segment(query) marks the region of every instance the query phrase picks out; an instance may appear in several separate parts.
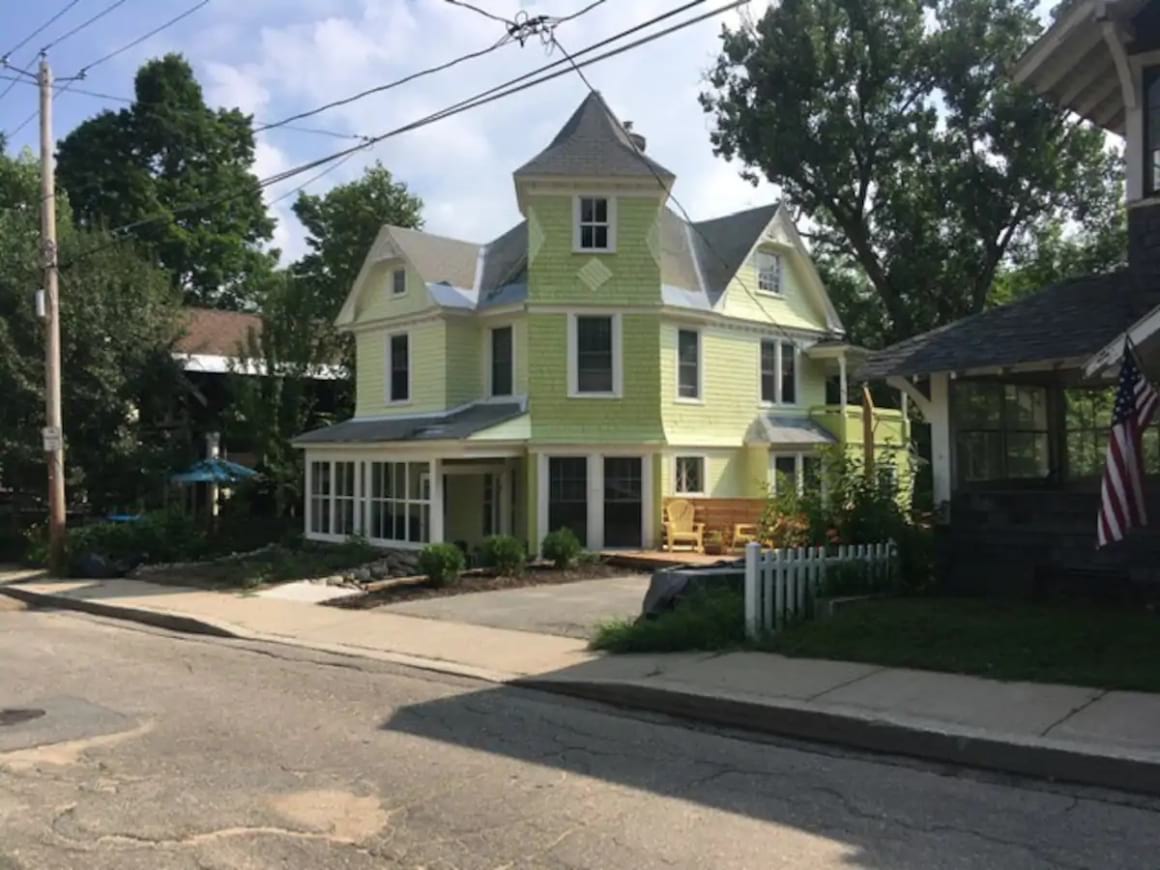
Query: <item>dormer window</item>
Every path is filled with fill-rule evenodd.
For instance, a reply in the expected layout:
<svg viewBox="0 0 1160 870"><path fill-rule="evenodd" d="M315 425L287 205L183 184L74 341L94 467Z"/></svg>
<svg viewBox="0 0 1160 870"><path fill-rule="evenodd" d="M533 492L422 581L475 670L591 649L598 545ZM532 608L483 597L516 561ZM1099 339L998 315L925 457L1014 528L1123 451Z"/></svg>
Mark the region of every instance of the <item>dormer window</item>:
<svg viewBox="0 0 1160 870"><path fill-rule="evenodd" d="M780 255L765 251L758 251L755 256L758 279L758 290L762 292L777 295L781 295L782 261Z"/></svg>
<svg viewBox="0 0 1160 870"><path fill-rule="evenodd" d="M1145 71L1143 79L1145 99L1145 107L1144 132L1145 138L1144 161L1144 181L1146 194L1160 194L1160 68L1153 68Z"/></svg>
<svg viewBox="0 0 1160 870"><path fill-rule="evenodd" d="M615 200L605 197L578 196L575 200L575 224L574 250L578 252L610 252L615 250L615 233L614 228Z"/></svg>
<svg viewBox="0 0 1160 870"><path fill-rule="evenodd" d="M392 295L400 296L406 293L406 273L404 268L395 268L392 273Z"/></svg>

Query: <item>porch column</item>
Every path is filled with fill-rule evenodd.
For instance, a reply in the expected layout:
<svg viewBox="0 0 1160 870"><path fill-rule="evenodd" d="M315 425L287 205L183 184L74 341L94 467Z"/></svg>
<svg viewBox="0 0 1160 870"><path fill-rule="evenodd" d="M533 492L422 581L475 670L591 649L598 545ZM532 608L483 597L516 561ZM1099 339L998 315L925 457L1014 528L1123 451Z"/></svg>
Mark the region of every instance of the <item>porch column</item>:
<svg viewBox="0 0 1160 870"><path fill-rule="evenodd" d="M430 461L430 485L431 489L429 538L431 543L439 543L444 541L444 478L442 468L442 459L435 458Z"/></svg>
<svg viewBox="0 0 1160 870"><path fill-rule="evenodd" d="M500 509L499 513L500 519L500 533L507 535L512 534L513 522L513 509L514 505L513 494L513 474L511 466L511 460L505 460L503 472L498 476L498 489L497 496L500 500Z"/></svg>
<svg viewBox="0 0 1160 870"><path fill-rule="evenodd" d="M588 493L587 506L587 535L588 539L585 544L589 550L601 550L604 545L604 514L603 510L604 502L603 457L597 453L588 454L587 461Z"/></svg>
<svg viewBox="0 0 1160 870"><path fill-rule="evenodd" d="M944 503L949 503L952 492L952 465L950 415L950 381L948 373L930 375L930 412L933 498L936 509Z"/></svg>
<svg viewBox="0 0 1160 870"><path fill-rule="evenodd" d="M845 423L844 415L847 402L848 390L847 365L845 355L843 354L838 356L839 370L840 392L839 404L842 410L843 419L841 424L844 431Z"/></svg>

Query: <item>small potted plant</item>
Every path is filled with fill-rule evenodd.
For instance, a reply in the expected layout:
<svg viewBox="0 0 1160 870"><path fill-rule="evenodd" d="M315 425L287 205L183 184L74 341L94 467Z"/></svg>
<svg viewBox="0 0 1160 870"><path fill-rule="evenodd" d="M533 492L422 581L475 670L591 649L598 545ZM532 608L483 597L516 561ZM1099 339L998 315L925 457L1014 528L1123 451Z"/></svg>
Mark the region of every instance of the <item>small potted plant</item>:
<svg viewBox="0 0 1160 870"><path fill-rule="evenodd" d="M718 555L723 554L725 549L724 539L722 533L716 530L712 530L705 533L703 541L705 554Z"/></svg>

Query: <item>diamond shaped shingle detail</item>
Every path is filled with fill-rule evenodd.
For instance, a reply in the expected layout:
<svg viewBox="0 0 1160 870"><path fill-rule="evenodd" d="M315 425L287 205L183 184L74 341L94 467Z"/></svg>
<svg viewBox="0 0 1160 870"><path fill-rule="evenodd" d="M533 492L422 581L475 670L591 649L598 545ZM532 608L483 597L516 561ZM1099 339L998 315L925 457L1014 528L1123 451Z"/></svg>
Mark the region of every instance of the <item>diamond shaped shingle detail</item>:
<svg viewBox="0 0 1160 870"><path fill-rule="evenodd" d="M658 212L657 220L653 222L646 237L646 243L649 251L657 265L660 266L662 254L661 247L661 238L660 215Z"/></svg>
<svg viewBox="0 0 1160 870"><path fill-rule="evenodd" d="M612 277L612 272L599 259L593 258L579 270L578 277L589 289L595 291Z"/></svg>
<svg viewBox="0 0 1160 870"><path fill-rule="evenodd" d="M529 209L527 225L528 245L528 262L529 266L533 263L537 256L545 241L545 234L534 209Z"/></svg>

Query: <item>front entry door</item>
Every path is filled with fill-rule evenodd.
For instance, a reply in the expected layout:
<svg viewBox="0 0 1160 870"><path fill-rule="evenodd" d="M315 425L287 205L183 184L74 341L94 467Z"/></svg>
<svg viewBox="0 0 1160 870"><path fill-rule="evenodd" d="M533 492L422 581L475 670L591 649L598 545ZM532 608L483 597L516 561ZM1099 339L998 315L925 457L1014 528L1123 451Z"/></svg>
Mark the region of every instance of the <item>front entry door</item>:
<svg viewBox="0 0 1160 870"><path fill-rule="evenodd" d="M621 547L640 548L642 544L642 503L643 497L642 474L642 459L638 457L604 457L604 542L607 547Z"/></svg>

